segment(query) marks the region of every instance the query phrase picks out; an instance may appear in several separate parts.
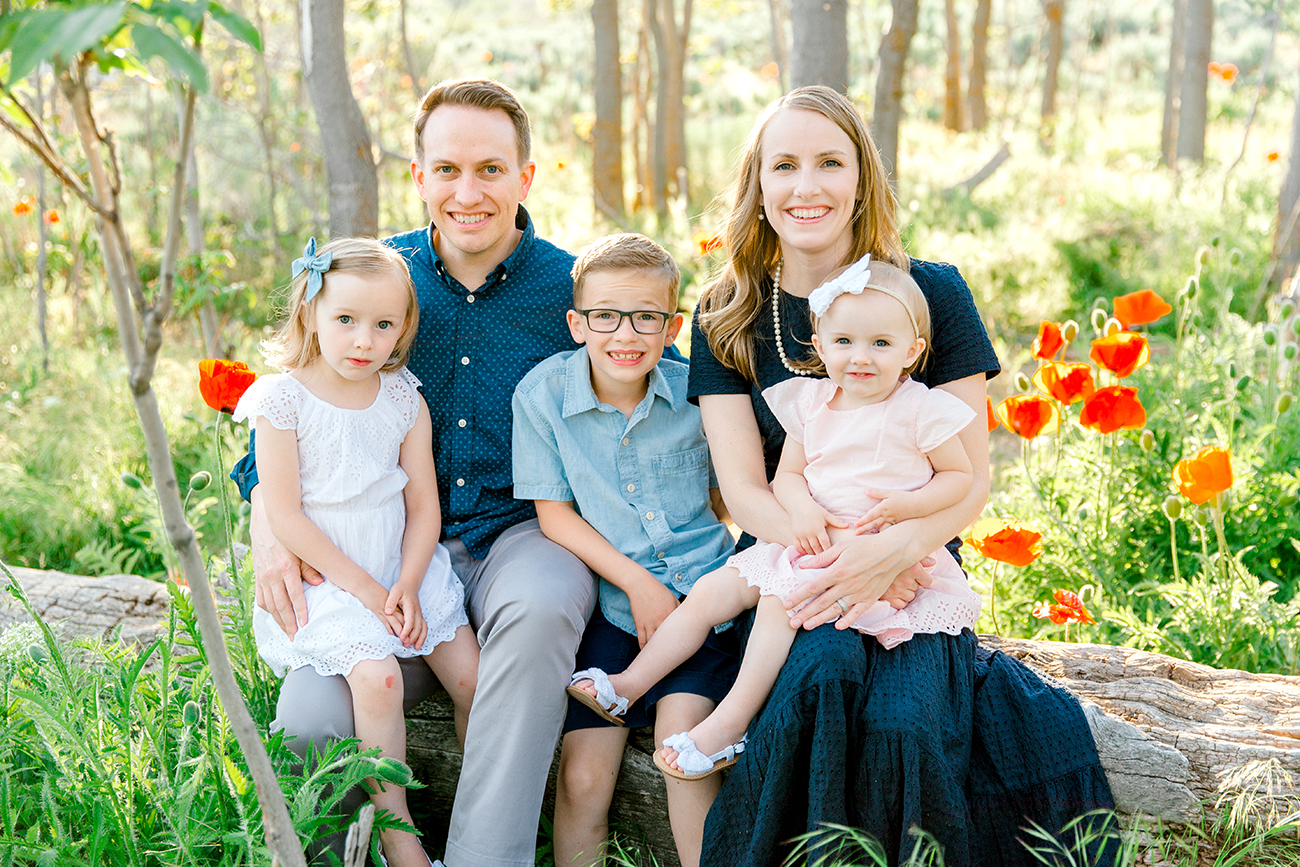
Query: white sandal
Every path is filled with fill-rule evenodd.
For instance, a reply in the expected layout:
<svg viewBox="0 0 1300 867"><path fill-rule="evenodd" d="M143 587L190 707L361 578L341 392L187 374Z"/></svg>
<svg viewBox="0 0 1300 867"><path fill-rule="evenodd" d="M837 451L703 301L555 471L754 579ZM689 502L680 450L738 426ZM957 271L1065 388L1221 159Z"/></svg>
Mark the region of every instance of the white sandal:
<svg viewBox="0 0 1300 867"><path fill-rule="evenodd" d="M626 721L622 718L628 709L629 701L616 693L606 673L598 668L590 668L573 674L570 685L566 689L566 693L604 719L618 726L624 726ZM584 680L591 680L597 692L594 698L587 690L580 689L575 685Z"/></svg>
<svg viewBox="0 0 1300 867"><path fill-rule="evenodd" d="M662 750L657 750L653 757L655 765L664 773L677 779L688 780L701 779L735 764L739 755L744 752L747 740L747 735L737 742L725 747L714 755L704 756L688 733L684 732L665 738L663 747L672 749L678 752L677 767L671 765L662 757Z"/></svg>

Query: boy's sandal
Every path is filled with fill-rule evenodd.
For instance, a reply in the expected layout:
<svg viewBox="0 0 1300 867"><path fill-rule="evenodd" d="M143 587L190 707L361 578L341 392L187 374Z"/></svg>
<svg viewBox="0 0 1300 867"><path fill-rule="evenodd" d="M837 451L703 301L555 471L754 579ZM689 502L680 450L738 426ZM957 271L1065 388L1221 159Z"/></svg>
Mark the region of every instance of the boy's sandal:
<svg viewBox="0 0 1300 867"><path fill-rule="evenodd" d="M625 726L624 716L628 708L629 701L616 693L606 673L598 668L590 668L576 673L572 676L570 685L566 688L566 693L605 720L619 726ZM578 683L585 680L591 680L597 692L594 697L587 691L577 687Z"/></svg>
<svg viewBox="0 0 1300 867"><path fill-rule="evenodd" d="M663 743L664 748L670 748L678 752L677 767L673 767L663 757L661 749L654 752L653 759L655 764L665 775L684 780L692 780L701 779L735 764L738 755L744 752L747 736L710 756L703 755L687 732L683 732L666 738Z"/></svg>

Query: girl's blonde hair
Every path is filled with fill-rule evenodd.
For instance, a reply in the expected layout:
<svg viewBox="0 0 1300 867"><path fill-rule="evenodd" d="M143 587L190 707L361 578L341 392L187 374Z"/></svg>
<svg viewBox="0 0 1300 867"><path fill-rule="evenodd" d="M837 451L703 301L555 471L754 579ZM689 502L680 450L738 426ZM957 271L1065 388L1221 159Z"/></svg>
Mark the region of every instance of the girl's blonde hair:
<svg viewBox="0 0 1300 867"><path fill-rule="evenodd" d="M931 343L931 319L927 299L917 283L908 273L888 263L873 260L870 264L870 272L865 281L865 291L873 291L893 298L908 310L915 328L916 337L925 341L923 348L911 365L903 370L903 374L909 374L921 367L929 354ZM814 353L799 361L790 363L796 369L814 376L826 376L825 362ZM810 311L814 334L818 329L822 318ZM827 279L832 279L845 269L839 269ZM833 307L840 295L829 303Z"/></svg>
<svg viewBox="0 0 1300 867"><path fill-rule="evenodd" d="M783 109L815 111L835 123L852 141L860 168L852 223L852 243L843 264L854 262L870 252L874 260L887 262L906 272L910 266L895 219L895 202L883 164L868 130L851 101L834 89L819 85L797 88L769 105L759 117L743 147L737 179L730 192L731 206L722 237L729 257L722 273L705 288L700 298L700 325L717 359L752 381L757 380L753 326L761 310L772 301L767 277L781 257L778 237L767 221L759 219L762 212L761 168L763 135L772 118Z"/></svg>
<svg viewBox="0 0 1300 867"><path fill-rule="evenodd" d="M342 238L328 242L317 251L317 255L333 254L331 263L324 275L324 286L310 301L306 300L309 271L305 270L290 282L287 310L283 321L273 337L262 342L261 352L267 363L282 370L302 369L322 354L313 325L316 305L329 289L330 274L343 273L367 279L393 278L398 280L406 290L408 301L406 317L392 357L380 370L391 371L404 366L417 331L419 312L418 301L405 259L391 247L371 238Z"/></svg>

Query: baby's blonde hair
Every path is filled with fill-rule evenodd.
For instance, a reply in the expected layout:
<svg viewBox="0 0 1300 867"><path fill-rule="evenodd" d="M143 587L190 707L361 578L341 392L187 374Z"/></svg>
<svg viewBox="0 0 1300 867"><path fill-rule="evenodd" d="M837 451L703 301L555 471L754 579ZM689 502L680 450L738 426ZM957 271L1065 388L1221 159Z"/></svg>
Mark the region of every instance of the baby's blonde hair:
<svg viewBox="0 0 1300 867"><path fill-rule="evenodd" d="M907 375L922 366L930 351L931 337L931 321L927 299L917 283L908 273L889 263L874 259L870 262L865 291L874 291L892 298L902 304L909 312L914 323L917 337L925 341L922 350L912 364L902 371ZM814 354L807 358L790 364L802 371L817 376L826 376L825 364L818 355ZM822 318L810 312L813 332L817 332ZM828 279L832 279L844 271L848 265L832 273ZM829 302L832 307L841 295Z"/></svg>
<svg viewBox="0 0 1300 867"><path fill-rule="evenodd" d="M310 301L306 300L309 271L305 270L291 281L285 316L275 335L262 342L261 352L267 363L282 370L301 369L321 355L319 343L314 329L310 325L315 313L315 306L329 289L330 274L343 273L369 279L392 277L398 279L406 290L408 301L406 316L393 355L380 370L391 371L404 366L417 331L419 311L418 302L405 259L391 247L371 238L342 238L328 242L317 251L317 255L333 254L330 266L324 275L324 286Z"/></svg>

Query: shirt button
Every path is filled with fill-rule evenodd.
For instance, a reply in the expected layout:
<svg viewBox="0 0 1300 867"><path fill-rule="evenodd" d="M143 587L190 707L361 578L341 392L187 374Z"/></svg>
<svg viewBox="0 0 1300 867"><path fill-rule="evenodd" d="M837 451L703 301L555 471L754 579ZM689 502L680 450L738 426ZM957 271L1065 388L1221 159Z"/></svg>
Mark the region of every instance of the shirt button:
<svg viewBox="0 0 1300 867"><path fill-rule="evenodd" d="M656 553L656 558L660 559L664 559L666 555L666 552L661 551Z"/></svg>
<svg viewBox="0 0 1300 867"><path fill-rule="evenodd" d="M625 436L622 440L622 445L626 447L630 444L630 438L626 437Z"/></svg>
<svg viewBox="0 0 1300 867"><path fill-rule="evenodd" d="M679 581L683 578L682 573L679 572L675 574L675 579Z"/></svg>
<svg viewBox="0 0 1300 867"><path fill-rule="evenodd" d="M469 294L466 299L468 303L472 303L475 301L475 297L473 294Z"/></svg>
<svg viewBox="0 0 1300 867"><path fill-rule="evenodd" d="M456 483L458 487L463 487L465 484L465 480L462 478L458 478L460 479L457 479Z"/></svg>
<svg viewBox="0 0 1300 867"><path fill-rule="evenodd" d="M653 511L648 511L646 515L647 520L654 520L655 514Z"/></svg>
<svg viewBox="0 0 1300 867"><path fill-rule="evenodd" d="M463 356L461 359L461 364L463 365L467 365L471 362L468 356Z"/></svg>
<svg viewBox="0 0 1300 867"><path fill-rule="evenodd" d="M466 419L461 419L458 421L458 425L461 429L462 428L466 427L467 423Z"/></svg>
<svg viewBox="0 0 1300 867"><path fill-rule="evenodd" d="M626 490L629 492L634 492L635 490L635 484L631 483L630 483L626 486Z"/></svg>

